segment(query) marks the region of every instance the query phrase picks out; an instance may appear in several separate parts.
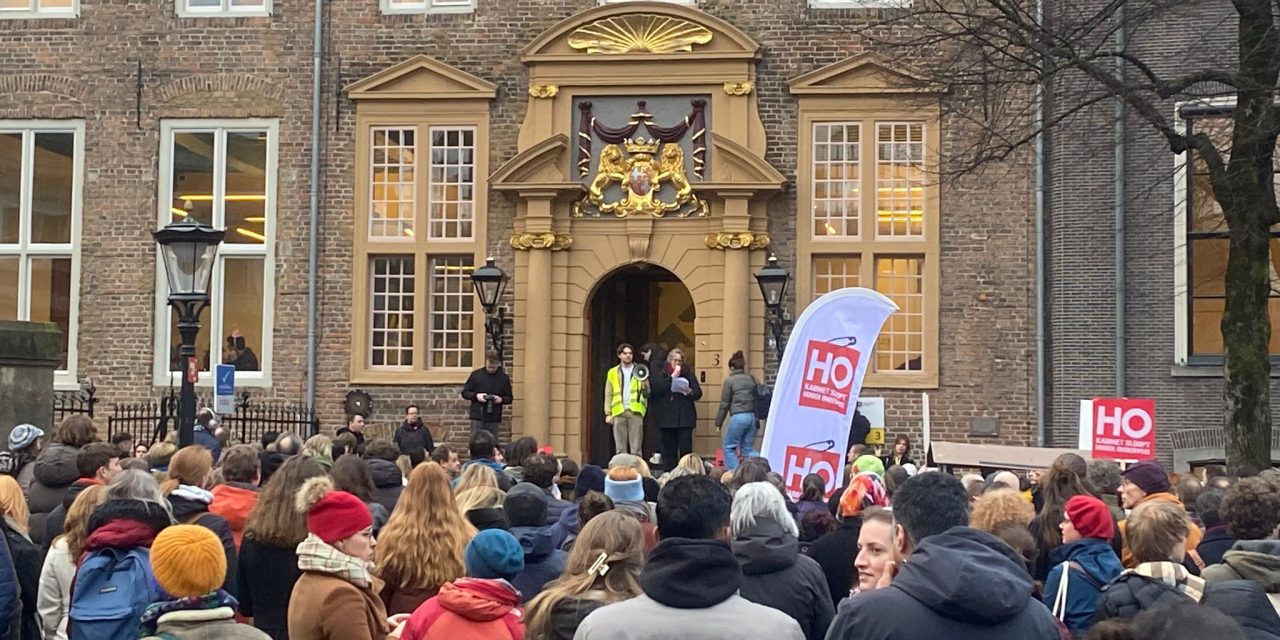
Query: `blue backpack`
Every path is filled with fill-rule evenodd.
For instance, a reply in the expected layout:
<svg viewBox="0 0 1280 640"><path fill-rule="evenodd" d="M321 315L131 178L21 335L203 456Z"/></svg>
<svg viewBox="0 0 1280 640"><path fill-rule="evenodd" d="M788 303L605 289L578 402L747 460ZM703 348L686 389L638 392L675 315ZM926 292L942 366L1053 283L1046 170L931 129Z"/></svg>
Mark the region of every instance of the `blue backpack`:
<svg viewBox="0 0 1280 640"><path fill-rule="evenodd" d="M74 580L68 626L70 640L136 640L142 614L152 600L152 574L148 548L120 549L106 548L92 552L79 567Z"/></svg>

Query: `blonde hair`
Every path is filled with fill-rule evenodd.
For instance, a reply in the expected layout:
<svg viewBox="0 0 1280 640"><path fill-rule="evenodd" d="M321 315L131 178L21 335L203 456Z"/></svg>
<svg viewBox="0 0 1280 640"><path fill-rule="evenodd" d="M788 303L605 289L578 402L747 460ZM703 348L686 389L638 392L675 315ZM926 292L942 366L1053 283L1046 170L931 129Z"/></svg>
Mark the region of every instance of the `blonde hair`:
<svg viewBox="0 0 1280 640"><path fill-rule="evenodd" d="M690 453L681 458L677 464L677 468L682 468L687 469L695 475L706 475L706 467L704 461L698 454Z"/></svg>
<svg viewBox="0 0 1280 640"><path fill-rule="evenodd" d="M483 486L471 488L456 494L456 502L459 513L465 517L467 512L474 509L489 508L501 508L505 493L496 487Z"/></svg>
<svg viewBox="0 0 1280 640"><path fill-rule="evenodd" d="M606 512L593 518L584 525L569 554L561 577L547 585L527 606L525 612L525 628L529 638L539 638L548 636L551 612L559 602L575 596L600 600L608 604L636 597L642 593L637 581L644 563L643 549L644 535L639 521L631 515L616 510ZM609 568L608 572L598 575L587 571L603 556Z"/></svg>
<svg viewBox="0 0 1280 640"><path fill-rule="evenodd" d="M615 482L625 482L634 481L640 479L641 475L640 470L630 467L616 467L609 469L607 474L607 478Z"/></svg>
<svg viewBox="0 0 1280 640"><path fill-rule="evenodd" d="M320 458L332 460L332 453L333 445L332 440L327 436L322 434L318 434L306 440L303 445L303 453L308 456L314 458Z"/></svg>
<svg viewBox="0 0 1280 640"><path fill-rule="evenodd" d="M191 445L178 450L170 460L168 470L169 478L160 487L162 494L168 496L182 484L196 486L202 488L206 488L213 465L213 458L210 450L198 445Z"/></svg>
<svg viewBox="0 0 1280 640"><path fill-rule="evenodd" d="M394 588L435 588L465 575L464 556L466 545L477 531L460 513L446 472L442 466L434 462L423 462L413 469L407 485L388 521L381 530L375 552L376 574Z"/></svg>
<svg viewBox="0 0 1280 640"><path fill-rule="evenodd" d="M106 496L106 487L102 485L90 485L80 492L74 500L67 512L63 534L57 537L55 541L60 539L65 541L69 556L74 559L79 557L83 549L87 536L87 526L90 515L104 500Z"/></svg>
<svg viewBox="0 0 1280 640"><path fill-rule="evenodd" d="M0 474L0 507L3 511L3 515L11 519L15 526L25 534L28 530L28 523L30 515L26 499L18 482L13 477L6 474Z"/></svg>
<svg viewBox="0 0 1280 640"><path fill-rule="evenodd" d="M498 488L498 479L494 470L484 464L475 464L465 467L454 488L455 495L459 495L467 490L477 488Z"/></svg>
<svg viewBox="0 0 1280 640"><path fill-rule="evenodd" d="M1024 499L1015 489L1003 488L986 492L974 502L970 518L970 526L989 533L993 533L1004 525L1012 524L1026 529L1035 516L1034 507Z"/></svg>
<svg viewBox="0 0 1280 640"><path fill-rule="evenodd" d="M1181 558L1181 550L1189 533L1190 523L1182 506L1174 503L1159 501L1148 501L1140 504L1131 512L1126 522L1125 541L1136 560L1140 563L1150 562L1173 561L1172 555L1176 547Z"/></svg>

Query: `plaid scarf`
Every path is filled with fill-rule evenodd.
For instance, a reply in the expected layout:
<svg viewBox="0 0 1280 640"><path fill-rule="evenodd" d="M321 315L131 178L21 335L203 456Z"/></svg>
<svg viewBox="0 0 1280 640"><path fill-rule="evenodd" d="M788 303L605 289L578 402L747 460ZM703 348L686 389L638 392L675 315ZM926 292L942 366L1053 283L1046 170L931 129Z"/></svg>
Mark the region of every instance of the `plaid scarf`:
<svg viewBox="0 0 1280 640"><path fill-rule="evenodd" d="M201 610L209 610L224 607L230 608L233 616L238 606L238 601L232 596L221 589L201 596L195 596L174 600L156 602L148 606L141 617L141 622L139 630L139 638L156 635L159 618L168 613L176 611Z"/></svg>
<svg viewBox="0 0 1280 640"><path fill-rule="evenodd" d="M300 570L317 572L335 575L363 588L372 587L372 579L368 563L341 552L313 534L308 534L307 538L299 544L296 551Z"/></svg>
<svg viewBox="0 0 1280 640"><path fill-rule="evenodd" d="M1171 562L1150 562L1140 564L1135 568L1123 573L1142 576L1164 584L1175 589L1199 603L1203 597L1206 584L1205 580L1199 577L1191 575L1182 565Z"/></svg>

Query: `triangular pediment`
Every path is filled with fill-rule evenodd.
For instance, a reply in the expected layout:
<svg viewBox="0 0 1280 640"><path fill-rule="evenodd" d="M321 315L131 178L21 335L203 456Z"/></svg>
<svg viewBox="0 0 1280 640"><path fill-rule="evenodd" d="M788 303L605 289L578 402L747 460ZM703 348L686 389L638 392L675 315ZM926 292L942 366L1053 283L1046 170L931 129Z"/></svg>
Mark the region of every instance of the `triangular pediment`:
<svg viewBox="0 0 1280 640"><path fill-rule="evenodd" d="M523 50L522 59L525 63L543 61L580 61L609 59L651 59L656 56L673 58L692 57L703 59L721 58L756 59L760 56L760 46L738 28L721 19L694 8L662 2L627 2L602 5L579 13L549 28Z"/></svg>
<svg viewBox="0 0 1280 640"><path fill-rule="evenodd" d="M568 164L569 139L563 134L557 134L540 142L517 154L496 170L490 178L490 185L497 190L521 190L531 188L581 188L577 182L567 181L564 169Z"/></svg>
<svg viewBox="0 0 1280 640"><path fill-rule="evenodd" d="M718 185L741 185L757 189L779 189L785 182L785 177L767 161L744 146L726 137L720 136L712 136L713 180Z"/></svg>
<svg viewBox="0 0 1280 640"><path fill-rule="evenodd" d="M916 71L888 61L874 54L862 54L818 69L794 78L788 84L792 95L922 94L946 93L947 88L944 84L936 82Z"/></svg>
<svg viewBox="0 0 1280 640"><path fill-rule="evenodd" d="M438 60L424 55L418 55L349 85L346 90L352 100L376 99L493 99L496 94L496 85Z"/></svg>

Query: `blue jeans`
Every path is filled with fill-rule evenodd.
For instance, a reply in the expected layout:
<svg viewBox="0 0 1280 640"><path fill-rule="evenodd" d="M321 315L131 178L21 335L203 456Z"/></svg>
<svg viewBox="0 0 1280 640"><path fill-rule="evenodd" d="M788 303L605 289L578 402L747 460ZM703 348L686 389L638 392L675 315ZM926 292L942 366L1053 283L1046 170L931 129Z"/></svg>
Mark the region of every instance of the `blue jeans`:
<svg viewBox="0 0 1280 640"><path fill-rule="evenodd" d="M757 456L758 452L754 449L753 445L757 430L757 421L754 412L743 412L734 414L729 417L723 438L723 451L726 468L733 471L745 458Z"/></svg>

